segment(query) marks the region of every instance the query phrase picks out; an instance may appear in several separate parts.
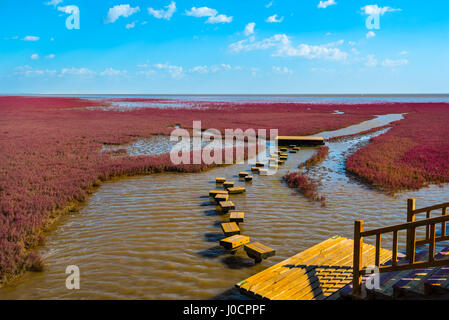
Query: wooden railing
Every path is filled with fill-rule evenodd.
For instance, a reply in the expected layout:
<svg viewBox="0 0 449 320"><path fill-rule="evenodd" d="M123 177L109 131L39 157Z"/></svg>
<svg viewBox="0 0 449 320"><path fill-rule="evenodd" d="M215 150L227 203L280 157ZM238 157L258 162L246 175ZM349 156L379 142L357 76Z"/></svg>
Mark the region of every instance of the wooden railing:
<svg viewBox="0 0 449 320"><path fill-rule="evenodd" d="M406 223L365 231L363 228L363 220L359 220L355 221L354 230L353 279L353 295L359 295L361 290L362 277L365 273L362 259L363 237L376 236L375 266L378 267L380 273L420 268L425 268L449 265L449 259L445 259L435 260L435 243L440 241L449 240L449 236L446 235L446 224L449 220L449 215L447 215L448 202L420 209L415 209L415 199L408 199L407 204L407 221ZM392 248L392 256L391 265L380 265L380 257L382 234L393 233ZM407 235L406 240L406 257L407 263L398 264L398 237L399 231L406 231ZM416 245L429 244L428 260L416 262L415 257ZM426 227L426 239L416 240L416 227ZM431 212L441 209L441 216L431 218ZM415 216L420 213L426 213L426 218L421 220L416 220ZM441 223L441 232L440 236L436 237L436 225Z"/></svg>

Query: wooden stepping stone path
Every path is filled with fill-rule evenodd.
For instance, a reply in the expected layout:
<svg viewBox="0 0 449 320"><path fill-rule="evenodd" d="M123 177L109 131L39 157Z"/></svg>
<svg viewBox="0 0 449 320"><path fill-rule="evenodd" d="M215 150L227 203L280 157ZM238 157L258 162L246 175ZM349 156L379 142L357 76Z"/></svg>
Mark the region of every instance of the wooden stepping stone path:
<svg viewBox="0 0 449 320"><path fill-rule="evenodd" d="M239 177L244 178L250 174L246 172L239 172Z"/></svg>
<svg viewBox="0 0 449 320"><path fill-rule="evenodd" d="M251 171L254 172L259 172L260 169L257 167L251 167Z"/></svg>
<svg viewBox="0 0 449 320"><path fill-rule="evenodd" d="M240 230L238 226L235 222L226 222L221 224L221 227L225 236L229 237L235 235L240 234Z"/></svg>
<svg viewBox="0 0 449 320"><path fill-rule="evenodd" d="M231 201L220 201L219 204L220 207L223 212L228 212L230 210L234 210L235 208L235 204Z"/></svg>
<svg viewBox="0 0 449 320"><path fill-rule="evenodd" d="M249 175L245 177L245 181L247 182L251 182L253 180L253 176Z"/></svg>
<svg viewBox="0 0 449 320"><path fill-rule="evenodd" d="M224 182L223 185L225 189L232 187L234 187L234 184L236 183L232 182L228 181L230 182Z"/></svg>
<svg viewBox="0 0 449 320"><path fill-rule="evenodd" d="M244 245L248 243L249 243L250 239L249 237L242 235L237 234L220 240L220 246L222 246L227 250L235 250Z"/></svg>
<svg viewBox="0 0 449 320"><path fill-rule="evenodd" d="M228 192L229 191L223 190L210 190L209 192L209 196L214 197L218 194L226 194L227 196Z"/></svg>
<svg viewBox="0 0 449 320"><path fill-rule="evenodd" d="M255 166L256 164L256 167L264 167L265 164L262 162L256 162Z"/></svg>
<svg viewBox="0 0 449 320"><path fill-rule="evenodd" d="M249 257L254 259L256 263L260 263L263 260L275 255L275 250L258 242L254 242L256 243L252 243L245 245L244 249Z"/></svg>
<svg viewBox="0 0 449 320"><path fill-rule="evenodd" d="M228 201L229 199L229 194L219 194L215 195L214 199L218 202L224 201Z"/></svg>
<svg viewBox="0 0 449 320"><path fill-rule="evenodd" d="M216 182L217 184L221 184L224 183L226 180L226 178L222 177L218 177L216 178Z"/></svg>
<svg viewBox="0 0 449 320"><path fill-rule="evenodd" d="M227 188L227 190L229 193L230 194L237 194L244 193L246 191L245 187L230 187L232 188Z"/></svg>
<svg viewBox="0 0 449 320"><path fill-rule="evenodd" d="M242 223L244 222L244 212L243 212L234 211L230 212L230 222Z"/></svg>

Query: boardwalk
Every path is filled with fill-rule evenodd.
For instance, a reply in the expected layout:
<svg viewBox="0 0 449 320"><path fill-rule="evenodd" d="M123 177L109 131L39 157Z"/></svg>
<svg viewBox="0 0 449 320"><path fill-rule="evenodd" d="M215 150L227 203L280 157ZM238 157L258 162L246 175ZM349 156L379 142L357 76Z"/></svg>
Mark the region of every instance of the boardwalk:
<svg viewBox="0 0 449 320"><path fill-rule="evenodd" d="M333 294L352 282L353 240L342 237L335 236L275 265L240 282L236 285L241 292L252 297L274 300L315 300L332 299L338 296ZM364 243L363 250L363 260L365 265L374 265L375 247ZM388 261L392 254L390 250L381 249L380 256L381 263Z"/></svg>

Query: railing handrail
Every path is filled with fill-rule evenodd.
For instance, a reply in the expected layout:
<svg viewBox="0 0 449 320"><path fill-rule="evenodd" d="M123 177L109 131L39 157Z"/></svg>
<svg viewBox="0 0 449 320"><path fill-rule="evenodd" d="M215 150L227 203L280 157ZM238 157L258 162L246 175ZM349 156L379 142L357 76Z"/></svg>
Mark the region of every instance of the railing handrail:
<svg viewBox="0 0 449 320"><path fill-rule="evenodd" d="M422 208L413 210L410 211L411 214L415 214L422 213L435 210L440 209L448 208L449 206L449 202L447 202L445 203L439 204Z"/></svg>
<svg viewBox="0 0 449 320"><path fill-rule="evenodd" d="M449 240L449 236L446 235L446 225L449 220L449 216L447 210L449 206L449 202L426 207L425 208L415 209L415 199L407 199L407 222L400 224L364 231L364 224L363 220L356 220L354 226L354 240L353 263L353 294L359 295L362 283L362 277L365 273L362 262L363 244L363 237L376 236L375 265L377 266L380 273L418 268L423 268L449 265L449 259L445 259L435 260L435 243L441 241ZM393 241L391 265L383 266L380 265L380 257L382 234L393 232ZM398 265L398 233L402 230L407 230L406 249L408 263L404 264ZM415 255L416 245L425 243L429 243L428 261L415 262ZM426 236L425 240L416 241L416 228L426 226ZM426 218L421 220L415 221L415 215L426 211ZM441 216L431 218L431 211L441 209ZM436 224L441 223L441 235L436 238Z"/></svg>
<svg viewBox="0 0 449 320"><path fill-rule="evenodd" d="M379 234L389 233L391 232L410 229L422 226L430 225L439 223L449 221L449 215L445 215L447 216L442 216L431 218L422 219L417 221L412 222L408 222L396 225L374 229L362 232L359 234L363 237L372 236Z"/></svg>

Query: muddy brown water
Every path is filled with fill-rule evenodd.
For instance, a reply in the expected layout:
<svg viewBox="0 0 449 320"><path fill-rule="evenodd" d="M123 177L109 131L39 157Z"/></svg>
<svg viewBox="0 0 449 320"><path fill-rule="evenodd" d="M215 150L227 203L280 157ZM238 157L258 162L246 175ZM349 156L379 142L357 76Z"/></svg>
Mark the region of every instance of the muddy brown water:
<svg viewBox="0 0 449 320"><path fill-rule="evenodd" d="M255 176L253 183L240 182L237 173L249 169L248 164L233 165L195 174L159 174L127 178L107 183L100 187L81 208L79 212L64 216L48 236L46 245L41 250L47 264L46 271L39 273L29 273L0 290L0 299L179 299L246 298L233 289L234 284L276 263L335 235L352 238L354 219L364 219L366 229L404 222L407 197L416 197L418 207L448 201L448 186L432 186L419 191L405 192L393 197L365 186L344 171L344 159L352 152L382 131L354 139L330 143L330 156L322 163L308 173L320 182L319 193L326 196L326 207L306 199L295 191L286 187L280 178L289 170L293 170L314 153L315 149L304 149L296 154L290 154L287 162L274 176ZM256 265L241 251L234 255L227 254L217 244L222 235L219 225L227 217L218 214L215 205L209 200L208 191L215 188L216 176L223 176L247 187L246 194L231 196L237 209L245 212L246 220L242 225L242 233L275 249L277 255ZM81 271L80 290L68 290L65 285L67 265L77 265ZM338 131L338 135L352 133L395 120L395 116L385 116L363 125ZM390 241L387 237L383 243L388 249Z"/></svg>

